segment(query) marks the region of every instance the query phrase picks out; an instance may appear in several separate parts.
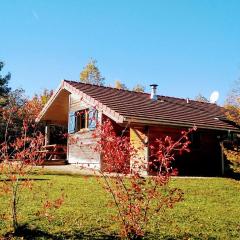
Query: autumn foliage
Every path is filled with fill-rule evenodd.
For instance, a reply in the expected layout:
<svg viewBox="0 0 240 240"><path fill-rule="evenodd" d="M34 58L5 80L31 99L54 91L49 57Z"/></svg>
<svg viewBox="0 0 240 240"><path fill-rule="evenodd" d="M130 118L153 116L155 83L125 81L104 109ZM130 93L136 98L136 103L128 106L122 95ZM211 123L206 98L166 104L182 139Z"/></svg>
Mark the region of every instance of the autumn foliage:
<svg viewBox="0 0 240 240"><path fill-rule="evenodd" d="M234 125L240 126L240 84L239 80L236 84L235 88L231 91L230 95L229 95L225 105L225 112L227 119L234 123L236 124ZM230 167L231 167L234 172L239 173L240 173L240 153L239 140L235 139L236 140L231 142L233 143L227 147L224 148L224 152L227 158L231 163Z"/></svg>
<svg viewBox="0 0 240 240"><path fill-rule="evenodd" d="M111 194L112 198L112 203L116 206L118 214L114 219L119 222L121 235L129 239L141 239L144 235L149 221L166 208L172 208L175 204L183 199L183 193L180 189L168 187L171 176L174 172L171 167L176 153L189 152L188 147L190 143L187 136L193 129L181 133L178 141L174 141L169 137L156 139L157 148L151 145L151 156L154 160L150 163L158 166L157 173L153 176L145 176L141 173L148 172L149 164L138 159L138 151L141 149L136 149L131 143L129 137L123 136L117 136L110 121L107 121L97 128L93 135L97 139L97 144L94 149L101 154L103 163L103 168L100 172L101 176L100 180L103 184L105 190Z"/></svg>
<svg viewBox="0 0 240 240"><path fill-rule="evenodd" d="M0 193L8 198L9 204L10 216L14 232L17 232L20 226L19 219L19 210L18 212L21 196L24 189L32 190L33 182L32 176L34 168L34 166L42 164L45 158L45 152L41 150L44 143L44 136L39 129L35 122L35 119L42 107L42 103L35 98L25 102L19 107L14 100L10 104L1 109L1 111L5 125L4 140L0 144ZM48 218L50 214L42 214L48 212L53 208L57 209L63 202L63 196L51 202L47 200L43 205L41 212L42 215Z"/></svg>

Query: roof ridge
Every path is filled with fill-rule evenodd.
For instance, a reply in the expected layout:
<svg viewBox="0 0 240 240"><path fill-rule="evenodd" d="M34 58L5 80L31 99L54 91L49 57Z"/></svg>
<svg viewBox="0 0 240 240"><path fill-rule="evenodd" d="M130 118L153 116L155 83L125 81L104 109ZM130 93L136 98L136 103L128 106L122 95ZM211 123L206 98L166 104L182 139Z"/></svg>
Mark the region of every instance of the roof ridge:
<svg viewBox="0 0 240 240"><path fill-rule="evenodd" d="M205 112L211 113L212 112L208 109L204 108L204 106L206 103L209 107L209 105L218 107L219 108L222 110L224 108L220 106L215 103L205 102L203 102L195 100L190 99L188 99L192 102L201 104L201 106L192 105L188 103L184 104L176 102L171 101L170 99L178 99L180 100L187 101L187 99L183 98L179 98L167 96L163 96L161 97L167 98L170 100L165 100L167 101L174 104L184 106L190 108L199 110Z"/></svg>
<svg viewBox="0 0 240 240"><path fill-rule="evenodd" d="M207 104L215 105L219 106L217 104L209 102L205 102L196 100L190 98L178 97L169 96L163 95L158 95L158 97L171 98L182 100L186 100L185 101L188 99L193 102L199 103L202 104Z"/></svg>

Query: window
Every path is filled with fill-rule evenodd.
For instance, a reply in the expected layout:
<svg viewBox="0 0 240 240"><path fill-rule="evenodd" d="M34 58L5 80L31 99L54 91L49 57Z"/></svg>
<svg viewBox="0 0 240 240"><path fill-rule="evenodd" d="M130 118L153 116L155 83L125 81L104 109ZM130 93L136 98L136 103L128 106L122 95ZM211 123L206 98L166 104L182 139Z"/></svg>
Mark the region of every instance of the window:
<svg viewBox="0 0 240 240"><path fill-rule="evenodd" d="M89 130L93 130L96 128L98 116L98 111L93 107L91 107L91 108L74 112L69 112L68 125L68 133L74 133L80 131L81 129L85 129L88 128Z"/></svg>
<svg viewBox="0 0 240 240"><path fill-rule="evenodd" d="M75 131L80 131L81 129L88 128L88 110L86 109L87 110L83 110L76 112L75 113Z"/></svg>

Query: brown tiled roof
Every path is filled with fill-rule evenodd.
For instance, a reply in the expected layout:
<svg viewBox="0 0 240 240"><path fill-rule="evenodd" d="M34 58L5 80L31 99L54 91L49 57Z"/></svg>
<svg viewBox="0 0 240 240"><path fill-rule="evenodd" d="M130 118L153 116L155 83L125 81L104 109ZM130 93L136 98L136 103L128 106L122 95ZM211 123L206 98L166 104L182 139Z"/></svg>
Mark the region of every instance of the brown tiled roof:
<svg viewBox="0 0 240 240"><path fill-rule="evenodd" d="M152 122L160 124L182 126L191 126L195 125L199 128L203 128L225 130L238 130L240 129L225 120L224 112L223 108L215 104L200 102L191 100L187 103L186 99L163 96L158 96L158 100L155 101L150 99L150 94L146 93L141 93L125 90L120 90L115 88L99 86L77 82L64 80L73 87L92 97L93 98L121 115L128 120L136 120L144 122Z"/></svg>

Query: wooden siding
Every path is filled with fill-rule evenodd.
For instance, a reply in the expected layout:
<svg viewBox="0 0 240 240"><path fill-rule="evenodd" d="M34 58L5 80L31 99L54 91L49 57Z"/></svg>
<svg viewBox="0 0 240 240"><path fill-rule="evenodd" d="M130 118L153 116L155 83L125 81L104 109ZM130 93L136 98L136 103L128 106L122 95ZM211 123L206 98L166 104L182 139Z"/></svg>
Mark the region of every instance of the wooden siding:
<svg viewBox="0 0 240 240"><path fill-rule="evenodd" d="M96 144L96 140L92 138L92 131L91 131L87 129L83 129L78 132L70 134L68 141L68 162L82 165L83 167L100 169L100 154L95 153L92 148ZM90 107L90 105L86 104L79 96L72 94L71 94L69 98L69 112L74 112L85 109ZM98 114L99 118L98 121L100 120L101 114Z"/></svg>
<svg viewBox="0 0 240 240"><path fill-rule="evenodd" d="M57 124L67 126L68 120L68 115L69 97L69 92L65 90L62 90L57 96L55 100L46 111L44 115L41 120L41 121L45 121L51 124Z"/></svg>
<svg viewBox="0 0 240 240"><path fill-rule="evenodd" d="M69 107L69 111L72 112L74 112L85 109L91 107L83 101L81 99L78 95L71 94L70 96L69 105L70 103Z"/></svg>
<svg viewBox="0 0 240 240"><path fill-rule="evenodd" d="M193 134L198 134L199 141L196 146L193 141L190 147L190 153L185 153L181 155L176 155L176 159L172 166L177 168L179 172L179 175L208 176L216 176L221 175L221 152L219 138L224 133L211 130L198 130ZM167 127L149 127L149 143L153 146L156 138L163 138L168 135L172 137L173 139L178 140L181 135L181 131L186 129L175 128ZM188 139L193 140L190 135Z"/></svg>
<svg viewBox="0 0 240 240"><path fill-rule="evenodd" d="M140 165L144 164L146 169L142 169L140 170L141 174L146 175L147 173L147 167L149 155L148 150L148 129L143 128L145 127L140 127L136 126L136 127L131 126L130 129L130 141L132 145L133 145L137 152L136 156L132 159L131 160L130 164L130 168L133 169L137 167L136 164L138 161Z"/></svg>
<svg viewBox="0 0 240 240"><path fill-rule="evenodd" d="M68 159L69 163L77 163L89 168L95 168L99 169L100 167L100 155L94 152L93 148L96 143L95 139L92 138L92 132L88 130L85 132L80 132L73 134L69 137L68 148L68 154L69 158Z"/></svg>

